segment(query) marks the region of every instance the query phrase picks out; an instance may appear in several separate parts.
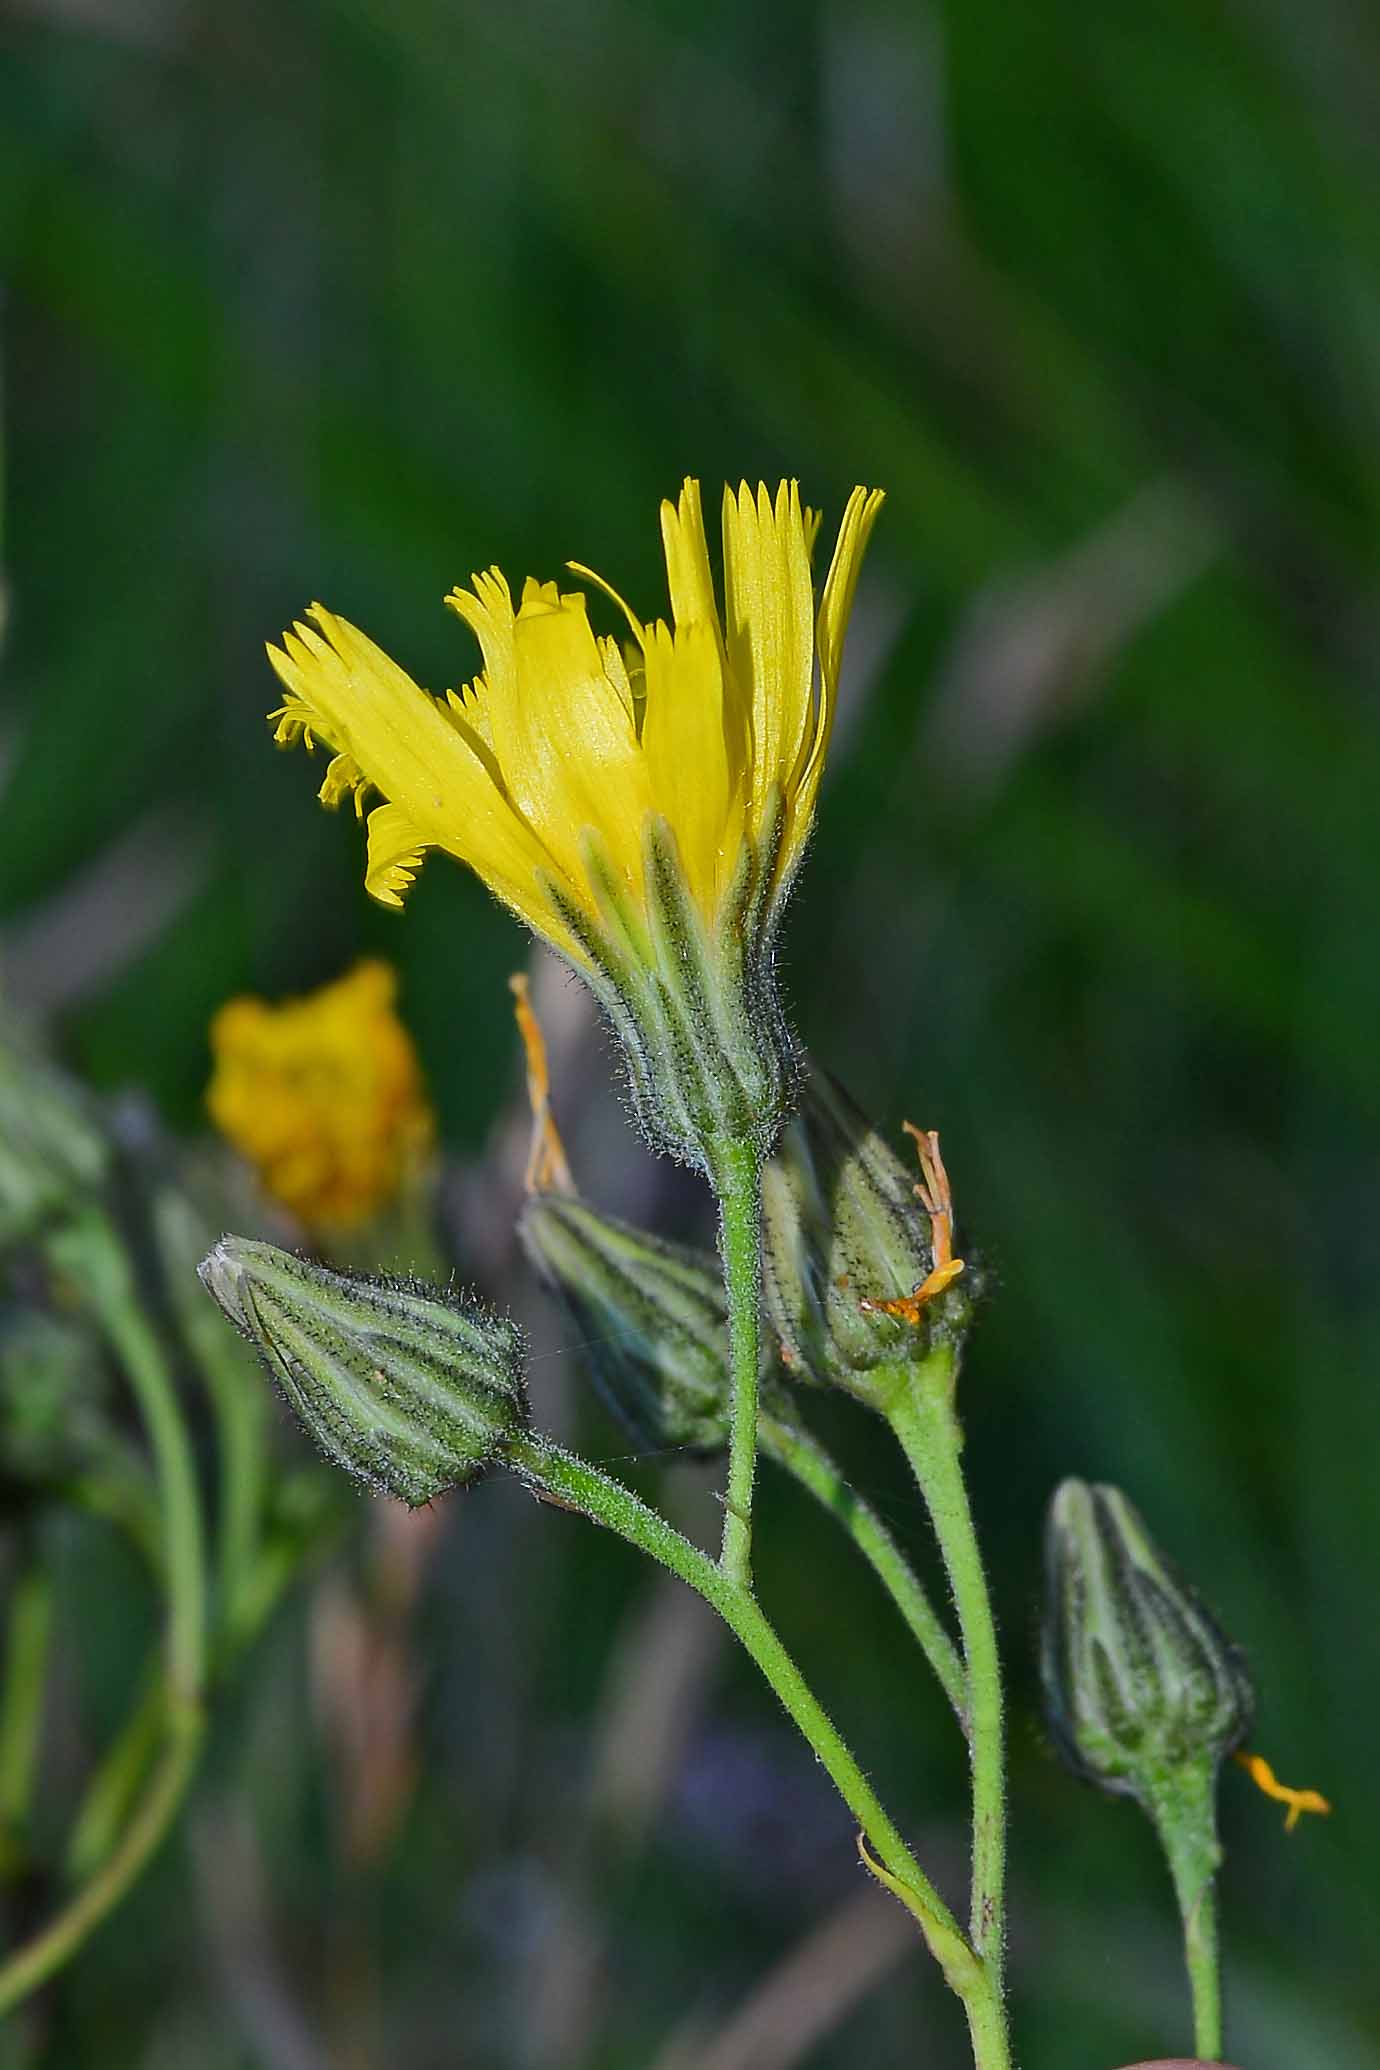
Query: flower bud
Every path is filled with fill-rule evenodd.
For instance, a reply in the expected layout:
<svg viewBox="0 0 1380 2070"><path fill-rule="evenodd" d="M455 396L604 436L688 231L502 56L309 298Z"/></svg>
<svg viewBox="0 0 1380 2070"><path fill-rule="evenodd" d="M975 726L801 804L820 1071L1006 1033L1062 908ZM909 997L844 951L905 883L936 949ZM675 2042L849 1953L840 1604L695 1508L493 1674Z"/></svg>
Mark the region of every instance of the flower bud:
<svg viewBox="0 0 1380 2070"><path fill-rule="evenodd" d="M1050 1727L1061 1753L1080 1776L1112 1793L1132 1794L1151 1807L1161 1804L1167 1783L1190 1770L1213 1775L1221 1758L1239 1744L1249 1727L1254 1698L1243 1659L1194 1592L1154 1545L1138 1512L1117 1488L1068 1479L1055 1492L1046 1532L1047 1600L1042 1652L1042 1675Z"/></svg>
<svg viewBox="0 0 1380 2070"><path fill-rule="evenodd" d="M836 1382L869 1400L869 1376L877 1366L919 1359L939 1341L960 1339L970 1316L970 1300L957 1281L964 1265L951 1257L952 1206L936 1137L910 1129L920 1151L923 1184L889 1147L836 1080L814 1065L806 1082L802 1104L763 1174L764 1274L768 1311L791 1376L822 1384Z"/></svg>
<svg viewBox="0 0 1380 2070"><path fill-rule="evenodd" d="M569 1193L541 1192L528 1199L518 1226L523 1245L538 1273L566 1307L578 1331L580 1352L605 1402L646 1449L683 1448L707 1455L723 1449L728 1437L727 1321L722 1281L709 1255L670 1243L599 1213Z"/></svg>
<svg viewBox="0 0 1380 2070"><path fill-rule="evenodd" d="M0 1026L0 1243L24 1241L73 1204L96 1191L104 1180L108 1158L107 1145L79 1089L5 1026Z"/></svg>
<svg viewBox="0 0 1380 2070"><path fill-rule="evenodd" d="M524 1340L516 1325L425 1283L342 1274L257 1241L224 1236L199 1267L203 1283L228 1317L256 1346L287 1401L326 1457L374 1487L419 1508L445 1490L471 1481L501 1454L506 1439L525 1425Z"/></svg>

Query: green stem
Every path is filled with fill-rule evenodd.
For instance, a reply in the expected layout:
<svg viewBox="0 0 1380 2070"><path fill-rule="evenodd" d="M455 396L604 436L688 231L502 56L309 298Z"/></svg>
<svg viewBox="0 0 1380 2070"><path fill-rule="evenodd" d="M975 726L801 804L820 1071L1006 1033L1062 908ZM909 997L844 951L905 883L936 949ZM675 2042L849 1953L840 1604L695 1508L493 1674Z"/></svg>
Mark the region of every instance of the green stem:
<svg viewBox="0 0 1380 2070"><path fill-rule="evenodd" d="M777 1413L774 1405L764 1408L758 1421L762 1452L791 1474L839 1521L883 1583L942 1686L966 1734L968 1727L968 1693L966 1672L957 1650L905 1555L877 1513L847 1482L835 1461L811 1433Z"/></svg>
<svg viewBox="0 0 1380 2070"><path fill-rule="evenodd" d="M507 1458L543 1495L611 1529L694 1588L733 1630L826 1770L856 1820L887 1885L915 1914L931 1952L967 2008L978 2070L1007 2070L1009 2062L999 2001L987 1966L975 1955L956 1920L915 1859L843 1739L816 1698L751 1593L624 1486L533 1433L508 1441Z"/></svg>
<svg viewBox="0 0 1380 2070"><path fill-rule="evenodd" d="M1004 1953L1005 1798L1003 1700L995 1626L961 1466L962 1435L953 1406L955 1354L947 1345L938 1347L923 1363L879 1369L875 1377L882 1408L909 1460L927 1506L952 1589L959 1622L971 1699L970 1751L973 1811L970 1940L1001 1992Z"/></svg>
<svg viewBox="0 0 1380 2070"><path fill-rule="evenodd" d="M1223 2040L1216 1896L1215 1884L1210 1881L1201 1890L1196 1902L1184 1918L1185 1957L1192 1991L1196 2054L1206 2062L1221 2060Z"/></svg>
<svg viewBox="0 0 1380 2070"><path fill-rule="evenodd" d="M112 1911L136 1879L164 1836L180 1804L198 1756L203 1730L201 1710L184 1708L177 1713L160 1769L117 1848L100 1871L50 1924L0 1966L0 2017L4 2016L67 1963L96 1926Z"/></svg>
<svg viewBox="0 0 1380 2070"><path fill-rule="evenodd" d="M1149 1808L1169 1864L1182 1921L1185 1959L1192 1995L1195 2054L1207 2063L1221 2060L1223 2035L1215 1877L1222 1856L1216 1833L1216 1776L1211 1766L1201 1764L1167 1778L1150 1792Z"/></svg>
<svg viewBox="0 0 1380 2070"><path fill-rule="evenodd" d="M113 1852L141 1788L154 1765L165 1735L167 1692L165 1680L156 1660L143 1692L86 1786L67 1847L66 1863L69 1876L76 1882L96 1873Z"/></svg>
<svg viewBox="0 0 1380 2070"><path fill-rule="evenodd" d="M211 1241L204 1224L184 1196L168 1189L154 1202L153 1217L162 1255L167 1293L177 1322L205 1382L216 1423L217 1500L216 1507L216 1620L227 1643L233 1647L242 1635L246 1596L254 1581L264 1503L267 1459L266 1430L271 1401L255 1360L242 1341L229 1329L196 1280L196 1268Z"/></svg>
<svg viewBox="0 0 1380 2070"><path fill-rule="evenodd" d="M166 1656L172 1698L193 1706L200 1704L205 1672L205 1569L200 1498L190 1444L172 1376L157 1337L144 1312L121 1239L103 1214L91 1213L60 1232L50 1241L54 1261L75 1280L91 1303L125 1371L148 1434L157 1473L169 1605Z"/></svg>
<svg viewBox="0 0 1380 2070"><path fill-rule="evenodd" d="M52 1626L53 1590L50 1576L39 1563L27 1531L21 1540L21 1566L10 1591L3 1694L0 1698L0 1873L21 1865L25 1858L24 1839L39 1751Z"/></svg>
<svg viewBox="0 0 1380 2070"><path fill-rule="evenodd" d="M112 1438L102 1454L99 1469L76 1475L61 1485L62 1500L122 1532L156 1583L161 1583L164 1552L158 1509L151 1482L141 1459L138 1463L115 1454Z"/></svg>
<svg viewBox="0 0 1380 2070"><path fill-rule="evenodd" d="M720 1567L736 1585L751 1586L752 1511L757 1454L757 1398L760 1366L761 1212L761 1167L757 1147L747 1139L731 1139L714 1146L710 1171L720 1210L720 1248L729 1318L731 1399L730 1450Z"/></svg>
<svg viewBox="0 0 1380 2070"><path fill-rule="evenodd" d="M165 1735L168 1689L156 1655L146 1678L144 1691L87 1785L66 1851L67 1873L76 1881L96 1872L114 1849L130 1809L156 1760ZM258 1546L252 1567L242 1576L235 1597L235 1616L220 1629L208 1666L208 1686L213 1686L257 1635L286 1588L316 1547L267 1537ZM330 1527L332 1535L344 1518L333 1514Z"/></svg>
<svg viewBox="0 0 1380 2070"><path fill-rule="evenodd" d="M165 1836L193 1773L204 1733L203 1690L206 1661L205 1575L200 1497L189 1440L171 1375L158 1340L143 1311L129 1260L118 1234L104 1214L94 1210L64 1227L49 1242L54 1263L82 1288L120 1359L144 1420L155 1462L164 1544L164 1581L168 1598L164 1661L165 1744L161 1762L113 1853L56 1918L0 1967L0 2016L12 2008L70 1960L85 1939L125 1895Z"/></svg>

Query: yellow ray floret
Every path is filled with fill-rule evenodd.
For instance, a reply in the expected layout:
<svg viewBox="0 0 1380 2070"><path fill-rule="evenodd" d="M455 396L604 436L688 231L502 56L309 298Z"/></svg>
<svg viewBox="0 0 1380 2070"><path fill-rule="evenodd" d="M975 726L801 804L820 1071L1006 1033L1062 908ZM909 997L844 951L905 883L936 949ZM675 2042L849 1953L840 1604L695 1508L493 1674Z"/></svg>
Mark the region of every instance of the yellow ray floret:
<svg viewBox="0 0 1380 2070"><path fill-rule="evenodd" d="M278 1005L248 995L230 1001L216 1014L209 1029L214 1066L206 1103L217 1128L253 1165L266 1192L313 1229L347 1229L377 1216L423 1163L433 1142L434 1123L411 1038L395 1012L396 979L386 964L366 960L337 982Z"/></svg>
<svg viewBox="0 0 1380 2070"><path fill-rule="evenodd" d="M320 794L328 806L378 793L370 818L366 886L382 903L400 904L427 851L440 848L473 868L500 898L577 963L586 962L570 916L598 917L586 861L593 834L616 881L636 904L643 896L644 825L653 813L670 825L689 892L712 928L748 847L768 876L769 895L788 883L808 836L833 717L844 635L860 563L882 496L857 488L850 498L817 609L809 560L818 519L802 507L795 483L725 492L723 515L724 603L717 604L697 483L660 512L672 621L644 624L603 580L571 564L620 606L633 637L629 655L591 629L584 596L529 579L516 605L503 575L492 569L445 599L477 637L484 669L467 690L439 699L422 690L365 635L318 604L268 654L288 694L274 715L279 743L327 744L334 752Z"/></svg>

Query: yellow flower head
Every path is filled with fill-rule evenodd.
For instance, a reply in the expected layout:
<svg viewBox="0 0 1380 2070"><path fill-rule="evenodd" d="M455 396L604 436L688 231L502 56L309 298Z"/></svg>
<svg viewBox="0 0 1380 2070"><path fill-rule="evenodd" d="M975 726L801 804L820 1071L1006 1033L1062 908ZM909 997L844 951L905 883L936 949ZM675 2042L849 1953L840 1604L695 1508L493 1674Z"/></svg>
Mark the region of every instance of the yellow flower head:
<svg viewBox="0 0 1380 2070"><path fill-rule="evenodd" d="M802 507L795 483L724 493L724 613L715 597L697 482L691 480L660 512L673 622L644 624L620 602L633 636L628 650L591 630L584 597L528 578L516 608L506 579L494 568L445 600L477 635L485 670L465 689L431 697L360 631L319 604L268 654L288 693L275 718L279 743L321 741L336 750L320 792L327 806L376 790L385 801L370 812L366 888L383 903L399 905L426 851L439 847L469 865L537 931L580 962L588 960L564 917L567 906L600 923L584 845L588 831L598 835L617 878L638 901L644 887L643 821L660 813L674 834L684 877L705 920L712 923L737 871L743 846L760 842L779 803L785 824L773 838L772 882L787 883L808 835L831 725L843 640L862 553L882 499L879 492L853 491L816 613L809 562L818 519Z"/></svg>
<svg viewBox="0 0 1380 2070"><path fill-rule="evenodd" d="M697 483L687 479L677 504L660 509L672 620L644 624L604 581L573 562L574 571L615 601L632 636L626 645L591 628L584 595L529 578L518 601L495 568L445 599L477 636L484 669L466 688L438 697L424 691L362 633L318 604L268 653L288 695L273 717L279 744L322 742L335 750L319 794L327 806L380 794L369 816L366 887L379 901L400 906L426 852L438 847L473 868L493 892L588 976L626 1042L641 1116L659 1145L704 1164L707 1138L739 1134L748 1115L765 1148L785 1111L793 1054L765 972L778 915L809 834L836 700L843 641L860 562L882 495L854 489L817 604L809 567L818 518L802 507L796 484L724 492L722 611L715 593Z"/></svg>
<svg viewBox="0 0 1380 2070"><path fill-rule="evenodd" d="M209 1028L214 1067L206 1102L217 1128L255 1168L266 1191L309 1227L341 1230L363 1224L387 1206L432 1147L434 1123L411 1038L395 1012L396 978L383 962L364 961L336 983L276 1006L256 997L236 997L219 1010Z"/></svg>

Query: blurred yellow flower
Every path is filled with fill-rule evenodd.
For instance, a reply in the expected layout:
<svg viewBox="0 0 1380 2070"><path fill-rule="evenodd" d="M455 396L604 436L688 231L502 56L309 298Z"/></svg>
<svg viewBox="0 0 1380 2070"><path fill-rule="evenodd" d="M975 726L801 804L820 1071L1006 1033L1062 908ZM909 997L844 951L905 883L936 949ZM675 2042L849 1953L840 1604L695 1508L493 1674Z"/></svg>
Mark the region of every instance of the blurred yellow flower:
<svg viewBox="0 0 1380 2070"><path fill-rule="evenodd" d="M411 1038L395 1012L396 977L379 961L363 961L339 981L278 1005L250 995L231 1000L216 1013L209 1031L215 1069L207 1093L208 1110L219 1131L252 1163L266 1191L310 1228L348 1229L375 1217L420 1168L433 1142L434 1123Z"/></svg>
<svg viewBox="0 0 1380 2070"><path fill-rule="evenodd" d="M730 902L742 911L745 855L761 929L793 874L809 833L834 710L843 640L862 554L883 497L854 489L816 612L809 562L819 517L802 508L796 483L724 491L724 614L714 594L698 484L687 479L677 505L662 504L661 526L674 624L643 624L601 578L572 562L573 571L613 597L632 631L628 648L591 630L583 596L528 578L516 610L505 578L494 568L445 600L477 635L485 670L466 688L432 697L355 627L318 604L268 654L288 693L274 717L279 744L321 741L335 750L319 795L327 806L377 790L383 800L369 815L366 887L381 902L399 906L427 850L439 847L468 865L535 930L588 970L593 960L586 929L608 933L607 889L630 898L631 926L646 925L646 822L655 815L671 831L683 881L710 931Z"/></svg>

